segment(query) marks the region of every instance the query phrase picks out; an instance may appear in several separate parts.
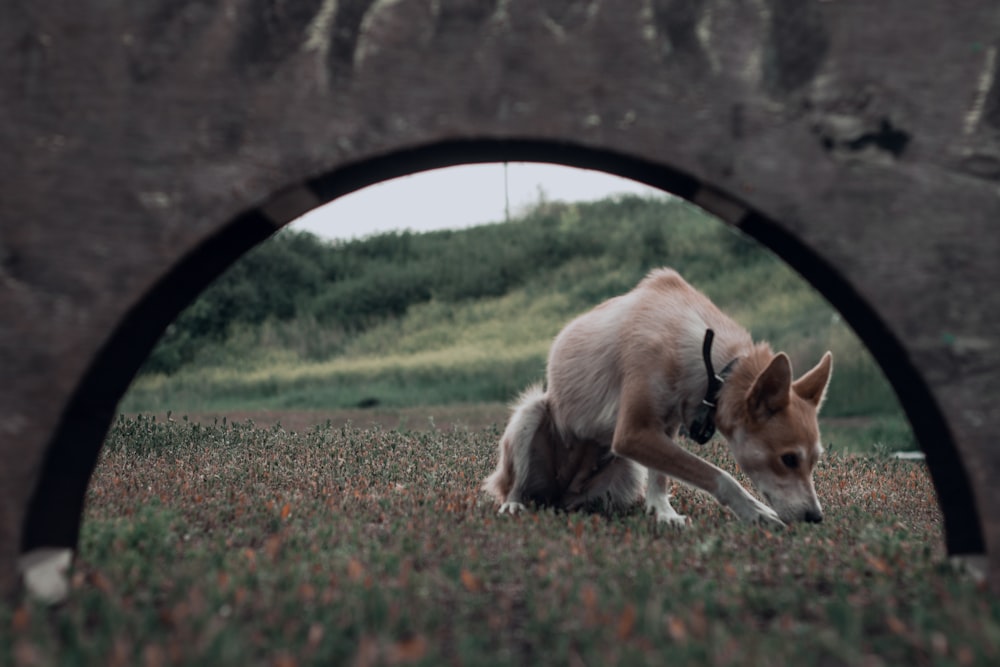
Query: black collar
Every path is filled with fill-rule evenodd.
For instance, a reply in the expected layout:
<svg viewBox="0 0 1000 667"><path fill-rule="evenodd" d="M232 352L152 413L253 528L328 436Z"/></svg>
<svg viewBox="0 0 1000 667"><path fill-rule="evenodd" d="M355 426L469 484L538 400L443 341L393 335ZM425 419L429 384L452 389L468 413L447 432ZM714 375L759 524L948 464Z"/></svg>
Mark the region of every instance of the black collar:
<svg viewBox="0 0 1000 667"><path fill-rule="evenodd" d="M699 406L688 430L689 437L699 444L703 444L709 441L715 433L715 415L718 396L726 378L736 363L737 358L732 359L717 375L714 371L711 359L711 349L714 338L714 333L713 329L706 329L702 352L708 379L708 387L704 398Z"/></svg>

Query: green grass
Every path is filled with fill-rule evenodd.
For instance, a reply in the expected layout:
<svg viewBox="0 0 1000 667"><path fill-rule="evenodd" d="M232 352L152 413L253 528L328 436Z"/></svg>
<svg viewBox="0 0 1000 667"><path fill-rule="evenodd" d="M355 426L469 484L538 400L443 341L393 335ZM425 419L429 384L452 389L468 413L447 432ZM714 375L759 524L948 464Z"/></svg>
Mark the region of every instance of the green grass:
<svg viewBox="0 0 1000 667"><path fill-rule="evenodd" d="M910 425L903 417L895 415L881 415L869 418L821 419L821 429L822 439L827 449L855 453L891 453L901 451L913 451L920 448Z"/></svg>
<svg viewBox="0 0 1000 667"><path fill-rule="evenodd" d="M825 523L772 532L741 524L706 497L678 487L674 505L693 522L685 531L661 529L637 508L618 514L572 514L543 510L516 518L499 517L477 488L494 463L498 429L397 431L323 426L296 432L244 423L212 424L132 418L119 421L111 431L90 488L71 601L51 610L27 603L0 607L0 665L198 665L459 664L986 665L1000 660L1000 606L972 581L944 565L941 518L924 464L833 450L817 470L817 488L826 510ZM716 441L697 450L739 477L723 447Z"/></svg>

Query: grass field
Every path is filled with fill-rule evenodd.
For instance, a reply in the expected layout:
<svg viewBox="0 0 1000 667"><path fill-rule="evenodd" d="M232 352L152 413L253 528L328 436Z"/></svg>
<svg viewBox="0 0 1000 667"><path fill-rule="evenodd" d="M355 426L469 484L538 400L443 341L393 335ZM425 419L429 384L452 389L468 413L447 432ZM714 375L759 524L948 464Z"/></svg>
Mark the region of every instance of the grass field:
<svg viewBox="0 0 1000 667"><path fill-rule="evenodd" d="M541 511L515 518L499 517L477 489L494 462L498 426L445 427L445 412L436 426L411 414L419 430L323 425L292 432L280 426L123 418L113 427L91 485L71 600L58 608L0 606L0 665L617 665L988 665L1000 661L1000 604L945 564L941 519L923 463L902 462L880 454L852 454L835 447L817 471L817 487L826 509L825 523L772 532L740 524L708 498L678 487L674 506L693 520L685 531L662 529L636 509L612 516ZM738 476L723 447L716 441L698 450ZM450 419L451 425L485 418L471 411Z"/></svg>

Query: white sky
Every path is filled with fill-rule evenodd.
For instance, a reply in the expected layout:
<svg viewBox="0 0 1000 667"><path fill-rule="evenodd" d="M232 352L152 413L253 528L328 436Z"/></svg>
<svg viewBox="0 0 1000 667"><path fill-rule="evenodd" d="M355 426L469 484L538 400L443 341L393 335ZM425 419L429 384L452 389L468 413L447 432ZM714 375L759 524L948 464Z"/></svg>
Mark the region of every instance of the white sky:
<svg viewBox="0 0 1000 667"><path fill-rule="evenodd" d="M502 163L457 166L427 171L383 182L346 195L310 212L292 223L292 228L308 231L329 239L349 239L392 230L426 231L445 228L454 229L505 220L504 167ZM511 216L515 217L540 199L571 202L602 199L614 194L665 195L660 190L601 172L540 163L512 163L508 165L507 176Z"/></svg>

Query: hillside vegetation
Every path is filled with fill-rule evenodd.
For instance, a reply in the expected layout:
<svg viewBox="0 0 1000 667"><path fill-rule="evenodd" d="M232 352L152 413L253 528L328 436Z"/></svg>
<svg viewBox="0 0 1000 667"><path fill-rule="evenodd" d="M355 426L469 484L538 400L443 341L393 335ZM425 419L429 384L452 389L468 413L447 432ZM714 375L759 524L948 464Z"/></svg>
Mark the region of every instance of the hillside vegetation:
<svg viewBox="0 0 1000 667"><path fill-rule="evenodd" d="M821 296L769 251L690 205L675 199L623 197L586 204L541 203L516 220L459 231L389 233L343 243L330 243L304 232L282 231L247 255L207 290L167 331L123 403L124 411L181 411L242 408L337 408L376 403L391 406L510 400L525 384L542 378L549 341L570 318L607 298L629 290L653 267L671 265L758 338L788 352L798 373L815 363L826 348L835 351L835 373L825 412L826 416L876 416L902 422L892 390L862 345Z"/></svg>

